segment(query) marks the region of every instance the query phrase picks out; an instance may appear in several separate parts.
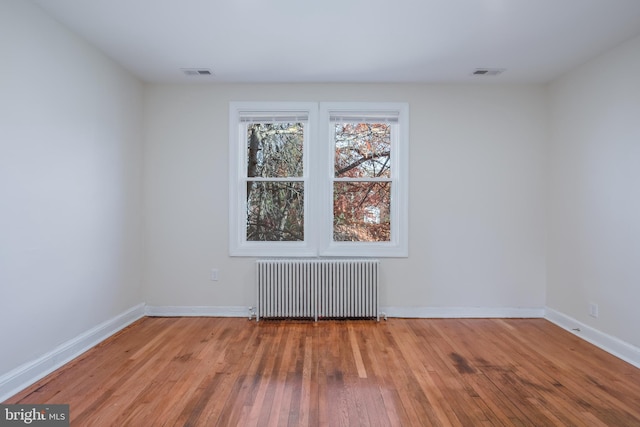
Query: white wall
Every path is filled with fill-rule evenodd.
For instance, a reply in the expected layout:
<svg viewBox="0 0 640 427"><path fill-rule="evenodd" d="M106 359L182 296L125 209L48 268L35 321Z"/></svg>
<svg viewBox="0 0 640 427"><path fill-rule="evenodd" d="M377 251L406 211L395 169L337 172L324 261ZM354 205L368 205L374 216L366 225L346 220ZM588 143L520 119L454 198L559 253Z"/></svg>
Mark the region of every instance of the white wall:
<svg viewBox="0 0 640 427"><path fill-rule="evenodd" d="M551 127L549 210L548 276L547 281L548 306L595 329L640 347L640 311L637 306L640 299L640 83L640 36L599 57L554 82L549 88ZM599 305L599 318L593 318L588 315L589 302Z"/></svg>
<svg viewBox="0 0 640 427"><path fill-rule="evenodd" d="M228 102L233 100L360 101L409 101L411 110L410 149L410 258L384 260L381 305L395 307L543 308L545 301L545 160L547 136L545 94L542 86L318 85L218 85L184 86L150 85L146 93L145 122L145 255L144 280L147 303L153 306L249 306L255 304L254 259L228 257ZM220 268L220 282L209 281L209 269Z"/></svg>
<svg viewBox="0 0 640 427"><path fill-rule="evenodd" d="M139 266L141 261L141 191L142 87L140 83L101 54L62 27L29 2L18 0L1 0L0 5L0 179L0 365L0 375L34 359L143 301Z"/></svg>

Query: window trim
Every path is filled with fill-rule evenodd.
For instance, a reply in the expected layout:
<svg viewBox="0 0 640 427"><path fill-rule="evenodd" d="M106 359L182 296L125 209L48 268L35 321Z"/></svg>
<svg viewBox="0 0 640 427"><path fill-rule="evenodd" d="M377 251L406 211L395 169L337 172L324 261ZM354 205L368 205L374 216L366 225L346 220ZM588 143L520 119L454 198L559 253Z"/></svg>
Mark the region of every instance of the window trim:
<svg viewBox="0 0 640 427"><path fill-rule="evenodd" d="M322 190L321 219L325 232L319 236L319 252L321 256L331 256L342 257L349 256L372 257L408 257L408 123L409 108L407 103L375 102L325 102L320 104L319 127L319 138L322 144L332 144L326 150L322 166L323 171L320 183ZM330 117L334 115L343 115L349 117L362 117L374 121L377 117L393 115L398 117L397 123L392 131L391 180L392 186L391 201L391 242L338 242L333 240L333 204L334 160L333 138L331 134L332 125Z"/></svg>
<svg viewBox="0 0 640 427"><path fill-rule="evenodd" d="M409 107L408 103L383 102L242 102L229 103L229 256L309 257L326 256L344 257L348 256L371 257L408 257L408 249ZM376 117L382 114L393 114L398 116L397 137L393 134L391 163L392 183L391 206L391 242L333 242L333 199L334 151L329 118L333 111L351 115L356 114L362 117ZM295 114L306 113L308 120L305 129L306 145L303 149L303 180L305 184L304 230L305 242L254 242L246 240L246 142L240 130L243 124L242 117L253 115L266 117L281 114Z"/></svg>
<svg viewBox="0 0 640 427"><path fill-rule="evenodd" d="M309 178L313 175L314 164L309 160L315 157L314 149L317 145L315 127L317 123L317 103L309 102L231 102L229 117L230 180L229 191L229 252L231 256L317 256L316 234L312 227L313 222L308 220L312 217L317 198L316 191ZM301 242L282 242L246 241L246 234L247 209L246 200L246 146L240 130L243 125L242 117L263 115L267 118L289 114L303 114L307 116L307 124L305 128L305 141L308 146L303 146L303 175L305 204L304 209L304 232L305 240Z"/></svg>

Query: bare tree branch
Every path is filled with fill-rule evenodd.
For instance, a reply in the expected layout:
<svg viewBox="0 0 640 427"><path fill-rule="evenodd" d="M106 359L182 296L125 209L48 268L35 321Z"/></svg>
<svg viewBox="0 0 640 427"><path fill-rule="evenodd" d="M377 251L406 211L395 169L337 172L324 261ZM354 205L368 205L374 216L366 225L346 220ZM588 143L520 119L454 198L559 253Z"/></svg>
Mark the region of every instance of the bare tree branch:
<svg viewBox="0 0 640 427"><path fill-rule="evenodd" d="M342 168L335 172L335 176L339 176L355 168L368 161L378 158L389 157L390 155L390 151L386 151L379 153L373 153L370 155L361 157L356 161Z"/></svg>

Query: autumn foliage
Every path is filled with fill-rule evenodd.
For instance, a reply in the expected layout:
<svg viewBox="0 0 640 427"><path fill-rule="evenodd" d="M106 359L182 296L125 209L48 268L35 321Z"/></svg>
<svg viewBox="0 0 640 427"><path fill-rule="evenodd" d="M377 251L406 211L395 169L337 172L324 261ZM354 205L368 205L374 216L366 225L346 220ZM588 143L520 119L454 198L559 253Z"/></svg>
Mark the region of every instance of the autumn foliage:
<svg viewBox="0 0 640 427"><path fill-rule="evenodd" d="M336 123L332 141L325 142L334 144L335 154L333 185L333 241L354 241L373 242L390 240L390 198L391 194L390 169L391 146L389 125L376 123ZM247 125L247 241L304 241L304 191L302 179L303 173L304 127L303 123L256 123Z"/></svg>

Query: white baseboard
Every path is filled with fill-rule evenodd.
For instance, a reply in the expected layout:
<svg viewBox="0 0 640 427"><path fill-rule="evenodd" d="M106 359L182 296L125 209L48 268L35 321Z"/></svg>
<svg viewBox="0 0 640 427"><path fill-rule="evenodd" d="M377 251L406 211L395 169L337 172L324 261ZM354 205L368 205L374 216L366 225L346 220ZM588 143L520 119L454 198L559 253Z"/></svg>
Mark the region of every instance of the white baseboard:
<svg viewBox="0 0 640 427"><path fill-rule="evenodd" d="M384 313L389 317L422 318L543 318L545 313L544 308L488 308L464 307L456 308L422 307L388 307L380 307L380 311ZM146 316L169 317L244 317L249 317L249 307L241 306L146 306L145 311Z"/></svg>
<svg viewBox="0 0 640 427"><path fill-rule="evenodd" d="M38 358L22 365L0 376L0 403L44 377L130 324L144 316L144 304L142 303L110 319L66 342Z"/></svg>
<svg viewBox="0 0 640 427"><path fill-rule="evenodd" d="M553 309L547 307L545 317L549 321L564 329L607 352L639 368L640 368L640 348L634 346L613 336L609 335Z"/></svg>
<svg viewBox="0 0 640 427"><path fill-rule="evenodd" d="M146 316L167 317L249 317L249 308L245 306L146 306L145 312Z"/></svg>
<svg viewBox="0 0 640 427"><path fill-rule="evenodd" d="M412 318L540 318L544 317L545 312L544 308L503 308L481 307L396 307L388 306L386 307L381 307L380 311L384 313L389 317Z"/></svg>

